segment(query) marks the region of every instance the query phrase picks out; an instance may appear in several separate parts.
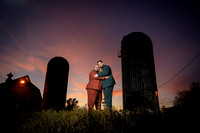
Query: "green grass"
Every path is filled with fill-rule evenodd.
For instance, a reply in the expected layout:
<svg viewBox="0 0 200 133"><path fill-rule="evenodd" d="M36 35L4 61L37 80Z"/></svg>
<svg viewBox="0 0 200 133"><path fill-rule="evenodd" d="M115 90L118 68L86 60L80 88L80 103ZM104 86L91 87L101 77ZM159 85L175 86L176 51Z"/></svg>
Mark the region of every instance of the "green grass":
<svg viewBox="0 0 200 133"><path fill-rule="evenodd" d="M25 133L47 133L52 132L50 133L65 132L82 132L80 133L89 132L94 132L92 133L99 132L127 132L134 128L135 127L135 123L133 119L131 118L127 112L123 112L122 114L116 111L105 110L101 111L94 111L91 113L87 113L89 112L85 109L76 109L72 111L68 111L62 110L63 111L48 110L32 113L27 115L23 117L23 121L21 125L20 125L12 131L14 132Z"/></svg>
<svg viewBox="0 0 200 133"><path fill-rule="evenodd" d="M7 122L7 126L4 126L1 131L5 132L14 133L140 133L155 132L153 133L160 132L170 132L172 131L181 132L194 130L195 132L198 127L196 121L199 120L199 113L197 114L184 112L178 110L173 108L161 113L156 115L149 112L142 112L136 113L128 111L124 111L120 113L118 111L110 110L94 111L90 113L84 108L79 108L71 111L61 110L62 111L48 110L44 110L40 112L35 112L20 116L16 115L10 116L12 115L5 116L5 118L9 118ZM191 114L193 114L192 118Z"/></svg>

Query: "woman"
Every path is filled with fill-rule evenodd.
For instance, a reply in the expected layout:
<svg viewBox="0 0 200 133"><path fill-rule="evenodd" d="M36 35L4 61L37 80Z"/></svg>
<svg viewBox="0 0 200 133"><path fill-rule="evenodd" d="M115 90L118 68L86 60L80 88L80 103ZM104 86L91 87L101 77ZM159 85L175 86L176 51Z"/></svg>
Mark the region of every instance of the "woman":
<svg viewBox="0 0 200 133"><path fill-rule="evenodd" d="M90 72L89 77L89 82L86 87L88 96L88 102L89 112L91 112L93 107L94 107L95 102L97 102L96 105L96 109L99 110L101 109L102 91L102 89L101 86L102 88L101 81L99 80L104 80L105 78L109 78L109 76L104 77L100 77L94 78L94 76L96 73L97 75L99 70L98 65L95 65L93 70Z"/></svg>

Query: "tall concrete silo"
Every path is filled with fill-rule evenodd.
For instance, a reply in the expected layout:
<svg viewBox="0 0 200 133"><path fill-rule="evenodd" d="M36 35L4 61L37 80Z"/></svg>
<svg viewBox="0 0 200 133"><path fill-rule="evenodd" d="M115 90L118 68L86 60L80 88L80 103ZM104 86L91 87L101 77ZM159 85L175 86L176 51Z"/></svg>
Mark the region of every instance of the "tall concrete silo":
<svg viewBox="0 0 200 133"><path fill-rule="evenodd" d="M149 110L153 111L154 112L159 112L158 94L157 89L156 76L155 72L154 59L152 43L151 39L145 34L140 32L133 32L123 37L121 44L121 53L122 71L122 75L123 97L123 108L126 109L134 111Z"/></svg>
<svg viewBox="0 0 200 133"><path fill-rule="evenodd" d="M65 107L67 91L68 78L69 68L69 64L67 60L65 58L61 57L53 57L49 62L47 66L47 69L45 83L43 95L42 108L43 109L48 109L52 108L57 109L64 109Z"/></svg>

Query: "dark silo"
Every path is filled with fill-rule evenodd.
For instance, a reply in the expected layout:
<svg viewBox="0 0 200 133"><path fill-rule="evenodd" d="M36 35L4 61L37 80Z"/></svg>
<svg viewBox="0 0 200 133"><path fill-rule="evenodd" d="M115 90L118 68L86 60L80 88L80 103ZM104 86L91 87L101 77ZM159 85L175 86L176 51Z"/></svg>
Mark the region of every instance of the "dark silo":
<svg viewBox="0 0 200 133"><path fill-rule="evenodd" d="M155 72L154 59L153 52L153 48L151 40L146 34L139 32L133 32L123 37L121 44L121 51L122 71L122 75L123 97L123 108L126 109L133 111L139 111L150 110L156 113L159 112L158 94L157 89L156 77Z"/></svg>
<svg viewBox="0 0 200 133"><path fill-rule="evenodd" d="M43 97L42 105L42 109L48 109L52 108L57 109L64 109L65 107L67 91L68 78L69 68L69 64L67 60L65 58L61 57L53 57L49 62L47 66L47 69L45 83Z"/></svg>

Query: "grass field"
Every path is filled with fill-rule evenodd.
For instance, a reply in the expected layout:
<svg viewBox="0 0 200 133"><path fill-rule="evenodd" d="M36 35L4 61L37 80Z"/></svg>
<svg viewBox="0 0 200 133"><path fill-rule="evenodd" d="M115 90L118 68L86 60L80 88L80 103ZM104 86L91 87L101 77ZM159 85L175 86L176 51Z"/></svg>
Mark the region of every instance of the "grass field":
<svg viewBox="0 0 200 133"><path fill-rule="evenodd" d="M135 123L133 119L131 119L130 114L126 113L120 113L116 111L102 110L104 111L94 111L91 113L87 113L89 112L85 109L76 109L72 111L68 111L62 110L63 111L48 110L40 112L37 112L29 114L23 118L22 124L13 130L13 132L20 132L33 133L37 132L43 133L52 132L50 133L65 132L127 132L133 128L135 127Z"/></svg>
<svg viewBox="0 0 200 133"><path fill-rule="evenodd" d="M173 111L166 111L156 115L149 112L144 112L136 113L128 111L118 112L119 111L110 110L94 111L90 114L87 109L82 108L78 108L71 111L61 110L62 111L48 110L44 110L39 112L35 112L29 113L25 115L18 115L14 117L10 116L6 116L10 119L4 122L3 132L16 133L76 133L127 133L131 132L131 133L162 132L186 132L196 129L195 123L195 119L193 122L194 115L190 117L190 115L186 116L185 114L177 113L177 110Z"/></svg>

